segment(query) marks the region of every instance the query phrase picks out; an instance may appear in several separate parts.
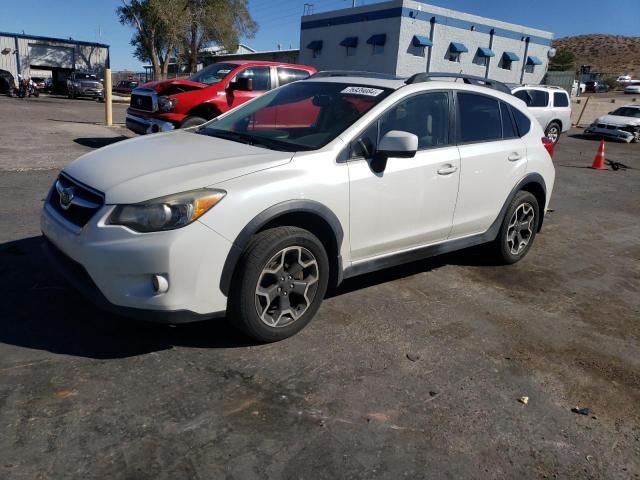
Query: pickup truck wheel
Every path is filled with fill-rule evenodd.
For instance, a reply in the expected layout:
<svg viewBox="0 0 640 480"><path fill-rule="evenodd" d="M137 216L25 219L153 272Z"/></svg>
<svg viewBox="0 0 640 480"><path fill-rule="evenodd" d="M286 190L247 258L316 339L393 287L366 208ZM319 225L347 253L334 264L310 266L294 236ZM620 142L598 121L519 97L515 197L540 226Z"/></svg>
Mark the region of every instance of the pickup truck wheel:
<svg viewBox="0 0 640 480"><path fill-rule="evenodd" d="M545 135L553 141L554 145L558 143L561 133L561 127L557 122L554 122L550 123L545 131Z"/></svg>
<svg viewBox="0 0 640 480"><path fill-rule="evenodd" d="M502 223L500 231L492 246L497 261L506 264L512 264L517 262L525 256L531 247L535 238L538 229L540 210L536 197L528 191L519 191L515 196L508 208Z"/></svg>
<svg viewBox="0 0 640 480"><path fill-rule="evenodd" d="M239 262L233 280L229 298L230 312L229 318L233 324L254 339L261 342L274 342L290 337L306 326L316 313L327 290L329 274L329 265L326 251L318 238L307 230L295 227L277 227L259 233L250 241Z"/></svg>
<svg viewBox="0 0 640 480"><path fill-rule="evenodd" d="M207 120L201 117L196 116L192 116L187 118L182 122L180 128L187 128L197 126L202 124L206 122Z"/></svg>

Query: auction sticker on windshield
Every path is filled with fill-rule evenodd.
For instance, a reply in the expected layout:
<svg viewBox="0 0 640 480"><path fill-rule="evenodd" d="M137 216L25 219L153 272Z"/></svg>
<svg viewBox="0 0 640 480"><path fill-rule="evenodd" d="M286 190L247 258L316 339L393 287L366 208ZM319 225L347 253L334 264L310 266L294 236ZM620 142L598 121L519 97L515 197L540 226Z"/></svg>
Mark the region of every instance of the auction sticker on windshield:
<svg viewBox="0 0 640 480"><path fill-rule="evenodd" d="M380 89L366 87L354 86L350 86L341 91L341 93L348 94L362 95L371 96L377 96L384 92L384 90Z"/></svg>

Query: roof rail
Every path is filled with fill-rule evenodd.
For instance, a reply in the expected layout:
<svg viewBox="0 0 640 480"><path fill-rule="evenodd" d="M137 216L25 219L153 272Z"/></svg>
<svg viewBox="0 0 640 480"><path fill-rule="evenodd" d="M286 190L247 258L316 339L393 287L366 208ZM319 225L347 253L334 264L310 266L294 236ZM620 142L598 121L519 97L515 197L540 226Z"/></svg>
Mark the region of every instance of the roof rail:
<svg viewBox="0 0 640 480"><path fill-rule="evenodd" d="M364 77L380 79L395 80L400 80L401 78L394 75L381 73L377 72L359 71L355 70L326 70L324 71L320 71L310 76L310 78L342 77Z"/></svg>
<svg viewBox="0 0 640 480"><path fill-rule="evenodd" d="M427 73L419 73L415 74L406 80L405 84L410 84L431 81L440 78L449 78L462 79L464 83L478 86L482 86L507 93L511 95L511 91L508 86L501 82L482 77L471 75L453 73L443 72L431 72Z"/></svg>

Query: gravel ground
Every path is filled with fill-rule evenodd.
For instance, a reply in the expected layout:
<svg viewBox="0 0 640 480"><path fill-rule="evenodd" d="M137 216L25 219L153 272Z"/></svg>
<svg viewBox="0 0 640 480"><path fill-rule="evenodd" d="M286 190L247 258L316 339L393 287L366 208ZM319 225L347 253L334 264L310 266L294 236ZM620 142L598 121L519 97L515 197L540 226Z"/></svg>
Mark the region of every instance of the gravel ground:
<svg viewBox="0 0 640 480"><path fill-rule="evenodd" d="M607 143L607 156L635 168L623 172L589 170L598 142L580 137L578 130L561 139L556 152L557 181L545 227L525 261L510 267L490 265L479 250L461 252L352 279L328 297L314 321L296 337L273 345L253 345L222 321L172 327L142 324L100 313L66 286L48 266L40 252L38 217L42 199L61 166L84 152L127 136L125 129L100 127L101 104L52 98L21 101L0 97L0 206L0 479L79 478L88 479L269 478L501 478L640 478L640 193L640 145ZM575 406L589 408L588 416L571 412ZM124 110L116 107L115 118L122 123ZM517 402L520 396L529 396L528 405Z"/></svg>

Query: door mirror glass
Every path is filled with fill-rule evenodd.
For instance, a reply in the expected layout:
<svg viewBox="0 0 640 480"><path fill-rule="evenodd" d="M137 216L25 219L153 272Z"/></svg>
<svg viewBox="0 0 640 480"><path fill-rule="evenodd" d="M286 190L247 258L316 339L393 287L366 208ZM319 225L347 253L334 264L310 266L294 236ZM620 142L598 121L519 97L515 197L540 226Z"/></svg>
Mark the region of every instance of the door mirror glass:
<svg viewBox="0 0 640 480"><path fill-rule="evenodd" d="M384 135L380 141L378 146L377 153L388 157L411 158L415 156L418 148L418 139L417 135L405 131L391 130Z"/></svg>

